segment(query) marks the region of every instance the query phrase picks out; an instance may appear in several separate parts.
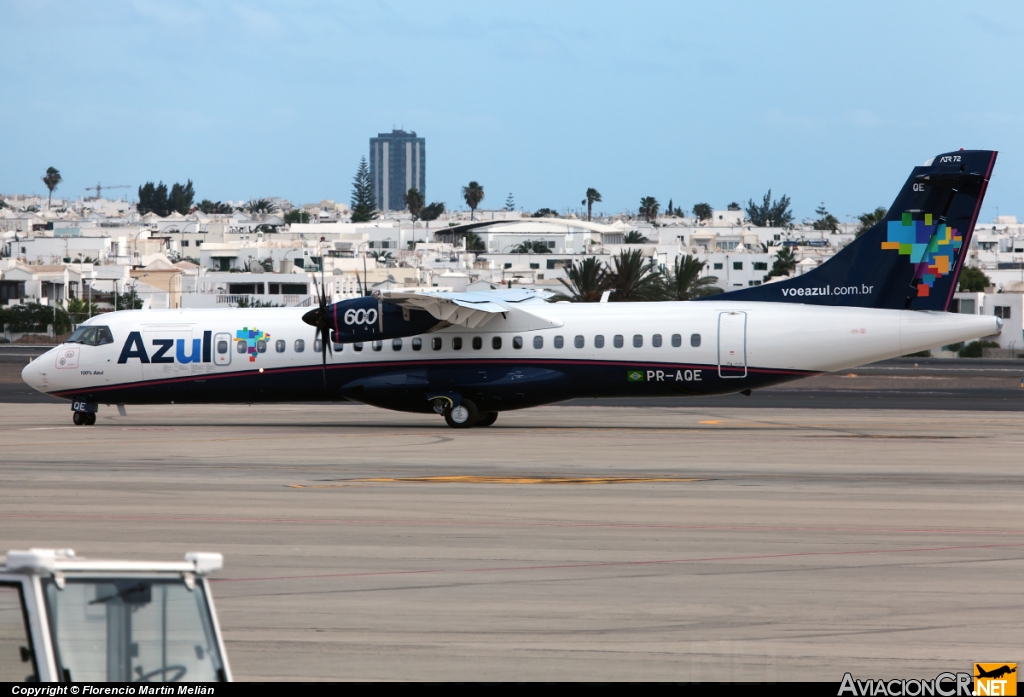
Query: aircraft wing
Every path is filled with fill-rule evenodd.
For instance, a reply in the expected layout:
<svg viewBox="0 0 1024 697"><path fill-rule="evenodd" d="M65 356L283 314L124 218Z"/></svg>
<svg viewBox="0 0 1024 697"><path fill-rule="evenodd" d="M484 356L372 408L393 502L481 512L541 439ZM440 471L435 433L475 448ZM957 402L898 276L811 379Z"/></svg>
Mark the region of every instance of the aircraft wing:
<svg viewBox="0 0 1024 697"><path fill-rule="evenodd" d="M545 317L534 310L550 294L545 291L516 290L481 292L416 291L386 290L379 293L383 301L413 310L422 310L441 321L474 329L487 326L496 331L525 331L562 326L563 322Z"/></svg>

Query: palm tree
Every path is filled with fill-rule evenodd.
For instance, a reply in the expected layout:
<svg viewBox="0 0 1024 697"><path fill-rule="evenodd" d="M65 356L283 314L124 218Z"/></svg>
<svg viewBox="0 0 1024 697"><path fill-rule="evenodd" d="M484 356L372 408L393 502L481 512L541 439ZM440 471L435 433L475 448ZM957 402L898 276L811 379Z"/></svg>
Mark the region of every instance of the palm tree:
<svg viewBox="0 0 1024 697"><path fill-rule="evenodd" d="M465 248L467 252L481 252L486 251L486 246L482 238L474 232L471 231L466 233L464 237L465 241Z"/></svg>
<svg viewBox="0 0 1024 697"><path fill-rule="evenodd" d="M594 188L587 188L585 199L581 202L587 206L587 220L591 222L592 207L594 202L601 202L602 200L601 194Z"/></svg>
<svg viewBox="0 0 1024 697"><path fill-rule="evenodd" d="M795 270L796 262L792 247L784 246L777 252L771 271L765 278L766 280L772 277L789 275Z"/></svg>
<svg viewBox="0 0 1024 697"><path fill-rule="evenodd" d="M873 211L857 216L861 224L856 233L857 238L865 232L885 218L888 210L884 207L878 207Z"/></svg>
<svg viewBox="0 0 1024 697"><path fill-rule="evenodd" d="M641 244L648 243L649 239L636 230L627 232L624 238L624 244Z"/></svg>
<svg viewBox="0 0 1024 697"><path fill-rule="evenodd" d="M647 221L652 223L656 220L660 207L660 205L654 196L648 196L641 199L639 212Z"/></svg>
<svg viewBox="0 0 1024 697"><path fill-rule="evenodd" d="M615 267L610 273L609 280L609 286L612 291L611 300L616 301L632 301L655 300L659 298L660 292L661 274L657 269L653 260L645 259L641 250L624 250L614 257Z"/></svg>
<svg viewBox="0 0 1024 697"><path fill-rule="evenodd" d="M700 277L706 263L693 255L684 255L676 259L672 270L666 270L664 274L664 287L666 299L683 301L698 297L720 293L722 289L716 286L718 278L714 276Z"/></svg>
<svg viewBox="0 0 1024 697"><path fill-rule="evenodd" d="M48 211L52 200L52 193L62 180L59 170L51 166L46 170L46 174L41 179L49 190L48 203Z"/></svg>
<svg viewBox="0 0 1024 697"><path fill-rule="evenodd" d="M244 207L247 212L254 215L257 214L268 214L278 212L278 205L268 199L262 198L260 199L253 199L247 202Z"/></svg>
<svg viewBox="0 0 1024 697"><path fill-rule="evenodd" d="M573 262L570 268L566 270L567 279L558 279L568 289L568 294L561 294L563 298L578 302L599 302L604 291L609 289L609 275L605 265L595 257L588 257L580 262Z"/></svg>
<svg viewBox="0 0 1024 697"><path fill-rule="evenodd" d="M480 202L485 198L484 187L475 181L471 181L468 185L462 188L464 200L471 209L471 220L474 220L475 211Z"/></svg>
<svg viewBox="0 0 1024 697"><path fill-rule="evenodd" d="M510 251L515 254L543 254L550 253L550 249L544 241L532 241L528 240L516 246Z"/></svg>
<svg viewBox="0 0 1024 697"><path fill-rule="evenodd" d="M419 218L424 208L425 202L423 195L417 188L410 188L404 198L404 201L413 219L414 228L416 222Z"/></svg>

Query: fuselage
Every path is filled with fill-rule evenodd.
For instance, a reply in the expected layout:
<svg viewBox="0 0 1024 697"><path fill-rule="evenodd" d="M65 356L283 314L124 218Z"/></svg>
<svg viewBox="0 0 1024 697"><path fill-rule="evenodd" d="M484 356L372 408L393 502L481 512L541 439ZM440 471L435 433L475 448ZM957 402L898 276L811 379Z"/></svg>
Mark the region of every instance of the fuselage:
<svg viewBox="0 0 1024 697"><path fill-rule="evenodd" d="M704 301L647 303L539 303L529 311L561 326L523 331L500 319L479 330L455 326L416 336L361 344L334 344L324 372L316 331L301 320L306 308L125 311L96 316L84 325L107 329L95 332L90 343L65 343L36 359L23 372L23 379L37 390L67 399L101 404L232 403L352 400L401 411L429 412L437 395L451 394L474 400L481 412L503 411L582 397L639 397L726 394L755 389L999 332L995 317L925 312L826 307L786 303Z"/></svg>

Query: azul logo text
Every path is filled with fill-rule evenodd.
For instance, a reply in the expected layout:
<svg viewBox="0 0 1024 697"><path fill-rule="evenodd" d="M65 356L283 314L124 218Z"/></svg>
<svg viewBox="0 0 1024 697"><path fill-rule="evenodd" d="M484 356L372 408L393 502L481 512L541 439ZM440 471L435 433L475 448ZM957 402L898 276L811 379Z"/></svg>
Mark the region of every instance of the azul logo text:
<svg viewBox="0 0 1024 697"><path fill-rule="evenodd" d="M119 364L127 364L129 359L136 358L142 363L148 364L173 363L187 364L192 363L211 363L211 355L212 331L204 331L202 339L193 339L189 342L185 339L155 338L150 341L154 351L149 353L144 344L141 333L137 331L131 331L128 336L118 359Z"/></svg>

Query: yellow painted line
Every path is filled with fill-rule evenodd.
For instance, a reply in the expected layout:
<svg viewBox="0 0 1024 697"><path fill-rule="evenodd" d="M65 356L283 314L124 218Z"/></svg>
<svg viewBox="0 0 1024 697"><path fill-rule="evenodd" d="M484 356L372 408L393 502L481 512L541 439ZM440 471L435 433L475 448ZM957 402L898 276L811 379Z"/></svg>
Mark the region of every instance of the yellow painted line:
<svg viewBox="0 0 1024 697"><path fill-rule="evenodd" d="M445 476L394 478L366 478L345 480L338 484L310 485L290 484L286 487L302 489L339 488L359 484L382 483L415 483L500 484L575 484L584 485L607 484L662 483L674 482L681 483L703 481L697 478L656 477L516 477L457 475L455 476Z"/></svg>
<svg viewBox="0 0 1024 697"><path fill-rule="evenodd" d="M719 424L723 422L720 420L705 420L703 421L699 421L698 424Z"/></svg>

